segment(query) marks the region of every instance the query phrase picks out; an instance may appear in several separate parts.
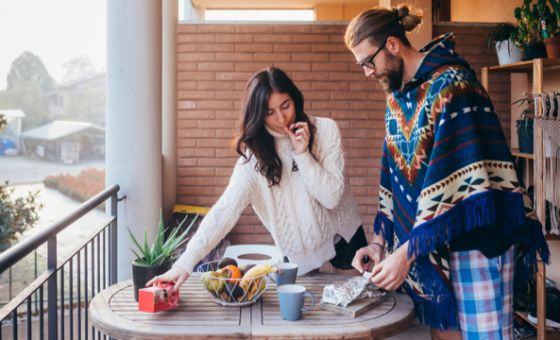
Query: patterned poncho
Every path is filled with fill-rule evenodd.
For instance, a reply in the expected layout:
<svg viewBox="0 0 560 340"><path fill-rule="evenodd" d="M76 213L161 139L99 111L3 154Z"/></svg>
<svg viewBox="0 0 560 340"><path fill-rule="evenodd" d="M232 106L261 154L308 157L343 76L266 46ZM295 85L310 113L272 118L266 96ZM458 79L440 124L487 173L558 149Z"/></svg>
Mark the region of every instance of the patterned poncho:
<svg viewBox="0 0 560 340"><path fill-rule="evenodd" d="M476 78L475 73L467 63L454 52L454 39L452 34L446 34L436 39L420 51L426 54L414 78L402 91L395 91L387 97L386 134L383 150L379 194L379 209L374 225L374 232L383 235L391 251L409 240L409 255L417 255L403 286L415 303L418 319L423 323L435 329L458 329L456 303L449 276L448 256L452 243L471 232L487 230L509 245L515 244L518 251L518 264L534 270L537 250L544 260L548 261L548 249L539 224L531 208L531 204L517 178L512 157L489 96Z"/></svg>

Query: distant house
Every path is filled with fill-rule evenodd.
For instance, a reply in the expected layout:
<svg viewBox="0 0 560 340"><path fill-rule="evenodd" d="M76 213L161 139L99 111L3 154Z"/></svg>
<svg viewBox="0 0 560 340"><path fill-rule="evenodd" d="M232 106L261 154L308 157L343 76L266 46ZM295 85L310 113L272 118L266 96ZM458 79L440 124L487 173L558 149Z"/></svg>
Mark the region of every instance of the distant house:
<svg viewBox="0 0 560 340"><path fill-rule="evenodd" d="M104 157L105 143L105 132L103 128L96 126L91 123L68 121L56 121L31 130L26 131L22 134L22 138L25 151L28 155L32 155L49 160L58 161L69 164L76 163L80 161L94 159L99 159Z"/></svg>
<svg viewBox="0 0 560 340"><path fill-rule="evenodd" d="M95 121L104 125L105 99L105 83L106 73L100 73L91 75L75 80L60 84L51 91L45 94L45 96L48 107L49 116L51 120L60 119L60 117L66 117L66 119L76 119L92 121L91 118L96 117Z"/></svg>
<svg viewBox="0 0 560 340"><path fill-rule="evenodd" d="M15 109L0 109L0 114L7 118L7 124L4 130L0 132L0 155L16 154L19 153L20 147L20 139L22 131L22 120L25 116L25 113L23 111Z"/></svg>

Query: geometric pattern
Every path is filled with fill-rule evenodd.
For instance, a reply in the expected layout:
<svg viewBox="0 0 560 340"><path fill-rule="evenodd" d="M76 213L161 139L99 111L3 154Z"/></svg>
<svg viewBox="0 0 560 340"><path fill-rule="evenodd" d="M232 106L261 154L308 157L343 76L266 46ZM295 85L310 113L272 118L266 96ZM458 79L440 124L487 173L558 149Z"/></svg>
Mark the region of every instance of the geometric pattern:
<svg viewBox="0 0 560 340"><path fill-rule="evenodd" d="M435 218L444 213L468 197L493 189L510 192L518 192L523 193L523 188L519 185L513 163L509 162L495 161L480 161L468 165L458 170L451 174L446 178L427 187L421 191L415 224L417 226Z"/></svg>

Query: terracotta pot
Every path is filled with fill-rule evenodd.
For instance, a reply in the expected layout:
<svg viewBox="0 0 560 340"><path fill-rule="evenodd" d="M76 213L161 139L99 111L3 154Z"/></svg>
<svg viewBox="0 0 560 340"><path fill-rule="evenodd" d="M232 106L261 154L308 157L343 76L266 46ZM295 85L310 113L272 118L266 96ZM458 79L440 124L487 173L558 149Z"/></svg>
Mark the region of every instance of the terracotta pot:
<svg viewBox="0 0 560 340"><path fill-rule="evenodd" d="M548 38L544 40L545 45L548 57L549 58L560 58L560 36L556 36L554 37Z"/></svg>

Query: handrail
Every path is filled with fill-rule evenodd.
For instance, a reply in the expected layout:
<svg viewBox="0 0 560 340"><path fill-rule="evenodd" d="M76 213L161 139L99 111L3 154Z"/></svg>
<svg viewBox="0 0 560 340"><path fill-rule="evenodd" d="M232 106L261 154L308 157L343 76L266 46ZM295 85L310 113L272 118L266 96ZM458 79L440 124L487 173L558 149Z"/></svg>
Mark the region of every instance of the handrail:
<svg viewBox="0 0 560 340"><path fill-rule="evenodd" d="M113 195L117 193L120 188L119 185L113 185L81 204L78 208L67 215L60 220L56 222L19 243L4 251L0 256L0 274L22 259L62 230L80 218L86 213L94 209Z"/></svg>
<svg viewBox="0 0 560 340"><path fill-rule="evenodd" d="M14 309L23 303L28 296L35 291L49 279L52 275L56 275L58 270L68 263L71 258L88 244L92 239L100 234L103 229L114 221L114 217L106 220L94 229L89 238L81 242L72 250L67 254L65 258L58 262L55 270L47 270L40 275L33 281L27 285L24 289L5 305L0 308L0 320L5 319L11 312Z"/></svg>

